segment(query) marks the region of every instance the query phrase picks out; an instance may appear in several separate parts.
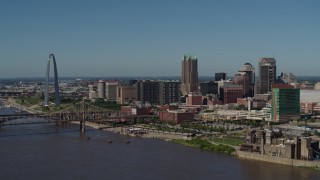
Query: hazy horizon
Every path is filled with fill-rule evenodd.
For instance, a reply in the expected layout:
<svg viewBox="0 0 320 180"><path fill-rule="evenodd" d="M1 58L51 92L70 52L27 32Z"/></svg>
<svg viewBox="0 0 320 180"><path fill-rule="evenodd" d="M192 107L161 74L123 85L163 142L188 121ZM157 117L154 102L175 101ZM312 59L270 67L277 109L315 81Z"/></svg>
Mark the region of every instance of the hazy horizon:
<svg viewBox="0 0 320 180"><path fill-rule="evenodd" d="M58 78L61 79L93 79L91 78L100 79L105 79L120 78L127 79L146 78L150 79L161 78L161 79L168 78L176 78L180 79L182 77L180 76L151 76L145 75L147 76L63 76ZM44 77L38 76L40 77L0 77L0 81L2 79L40 79L44 79L47 77L43 76ZM296 76L297 79L314 78L319 79L320 81L320 74L319 76L315 76L303 75L301 76ZM211 76L201 75L203 76L198 76L200 80L201 79L206 79L211 78L214 80L215 75ZM227 75L227 79L233 79L233 76L231 76ZM52 80L55 78L51 76L50 79ZM258 78L258 76L255 77Z"/></svg>

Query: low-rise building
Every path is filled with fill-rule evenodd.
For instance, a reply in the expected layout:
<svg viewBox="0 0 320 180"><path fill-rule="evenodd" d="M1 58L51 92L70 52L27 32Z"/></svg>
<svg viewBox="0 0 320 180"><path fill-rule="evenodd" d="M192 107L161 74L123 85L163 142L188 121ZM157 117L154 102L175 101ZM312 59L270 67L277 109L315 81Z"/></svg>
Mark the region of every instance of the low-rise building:
<svg viewBox="0 0 320 180"><path fill-rule="evenodd" d="M243 93L243 89L242 85L224 85L223 89L222 87L222 92L220 96L220 98L223 102L223 104L237 103L237 98L242 98L244 96Z"/></svg>
<svg viewBox="0 0 320 180"><path fill-rule="evenodd" d="M136 107L132 107L132 114L135 115L139 116L148 115L152 114L152 107L142 107L134 106Z"/></svg>
<svg viewBox="0 0 320 180"><path fill-rule="evenodd" d="M239 98L237 99L237 103L240 107L241 106L248 108L249 111L253 109L261 109L265 107L266 107L267 102L263 100L258 100L250 98Z"/></svg>
<svg viewBox="0 0 320 180"><path fill-rule="evenodd" d="M187 102L186 104L190 106L193 105L202 105L202 96L200 94L194 93L189 93L187 98Z"/></svg>
<svg viewBox="0 0 320 180"><path fill-rule="evenodd" d="M254 110L250 111L236 110L213 110L213 112L206 112L200 113L201 120L206 121L215 121L234 120L252 120L261 121L266 120L266 121L270 119L270 110L268 111L264 110L258 111Z"/></svg>
<svg viewBox="0 0 320 180"><path fill-rule="evenodd" d="M189 112L177 111L164 111L159 113L160 119L160 121L172 123L178 124L179 123L187 121L193 121L194 119L194 113Z"/></svg>
<svg viewBox="0 0 320 180"><path fill-rule="evenodd" d="M119 104L130 104L134 102L135 102L136 98L136 87L134 86L118 86L117 89L117 100Z"/></svg>

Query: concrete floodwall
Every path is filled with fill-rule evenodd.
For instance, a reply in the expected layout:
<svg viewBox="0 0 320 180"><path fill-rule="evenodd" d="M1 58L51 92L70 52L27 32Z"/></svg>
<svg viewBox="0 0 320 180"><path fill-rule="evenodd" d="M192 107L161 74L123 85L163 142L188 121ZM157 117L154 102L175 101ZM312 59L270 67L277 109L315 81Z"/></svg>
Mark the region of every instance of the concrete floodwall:
<svg viewBox="0 0 320 180"><path fill-rule="evenodd" d="M238 150L237 153L238 157L248 159L263 161L268 162L282 164L296 166L315 167L320 167L320 161L315 161L301 160L285 158L273 156L263 155L256 153L247 152Z"/></svg>

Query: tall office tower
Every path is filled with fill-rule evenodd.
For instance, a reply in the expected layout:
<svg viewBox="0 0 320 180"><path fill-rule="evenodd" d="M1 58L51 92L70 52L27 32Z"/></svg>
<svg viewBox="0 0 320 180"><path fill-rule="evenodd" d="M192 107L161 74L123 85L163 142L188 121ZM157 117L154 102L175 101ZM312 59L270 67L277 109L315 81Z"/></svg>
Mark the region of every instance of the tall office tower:
<svg viewBox="0 0 320 180"><path fill-rule="evenodd" d="M276 60L273 58L261 58L259 62L259 82L260 94L269 93L272 91L272 84L276 82Z"/></svg>
<svg viewBox="0 0 320 180"><path fill-rule="evenodd" d="M161 100L160 104L167 104L179 102L180 96L180 88L181 84L180 81L161 81L160 84L160 100Z"/></svg>
<svg viewBox="0 0 320 180"><path fill-rule="evenodd" d="M223 72L218 72L220 73L215 73L215 81L227 80L226 79L227 74Z"/></svg>
<svg viewBox="0 0 320 180"><path fill-rule="evenodd" d="M200 83L200 89L201 95L206 96L208 94L212 94L217 95L218 93L218 83L213 81L208 81Z"/></svg>
<svg viewBox="0 0 320 180"><path fill-rule="evenodd" d="M188 56L185 55L183 58L182 62L182 66L181 85L181 91L184 96L191 92L197 92L198 90L198 74L197 59L196 57Z"/></svg>
<svg viewBox="0 0 320 180"><path fill-rule="evenodd" d="M99 80L98 85L98 98L105 98L105 81L101 80Z"/></svg>
<svg viewBox="0 0 320 180"><path fill-rule="evenodd" d="M159 81L141 80L143 81L138 81L136 84L137 101L141 101L141 103L159 104L160 104L160 83Z"/></svg>
<svg viewBox="0 0 320 180"><path fill-rule="evenodd" d="M272 121L279 122L291 120L295 120L300 118L300 89L295 89L291 86L287 84L273 84L272 87L272 104L271 113Z"/></svg>
<svg viewBox="0 0 320 180"><path fill-rule="evenodd" d="M249 63L245 63L240 69L238 73L235 76L235 80L234 78L235 84L243 85L244 91L244 96L247 97L254 97L255 83L255 70L253 66ZM238 75L238 79L237 77ZM242 82L239 82L240 81Z"/></svg>
<svg viewBox="0 0 320 180"><path fill-rule="evenodd" d="M109 101L116 101L117 99L117 92L118 82L106 82L106 99Z"/></svg>

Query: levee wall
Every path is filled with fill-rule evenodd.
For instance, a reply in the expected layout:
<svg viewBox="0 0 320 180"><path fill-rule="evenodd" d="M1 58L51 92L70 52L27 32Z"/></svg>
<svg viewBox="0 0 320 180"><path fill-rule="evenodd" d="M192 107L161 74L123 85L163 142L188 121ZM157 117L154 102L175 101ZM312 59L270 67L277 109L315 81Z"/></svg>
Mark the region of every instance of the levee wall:
<svg viewBox="0 0 320 180"><path fill-rule="evenodd" d="M263 161L268 162L281 164L288 165L296 166L313 167L320 167L320 161L315 161L301 160L293 159L278 157L274 156L262 155L258 153L254 153L242 151L239 151L238 149L237 153L238 157L248 159Z"/></svg>

